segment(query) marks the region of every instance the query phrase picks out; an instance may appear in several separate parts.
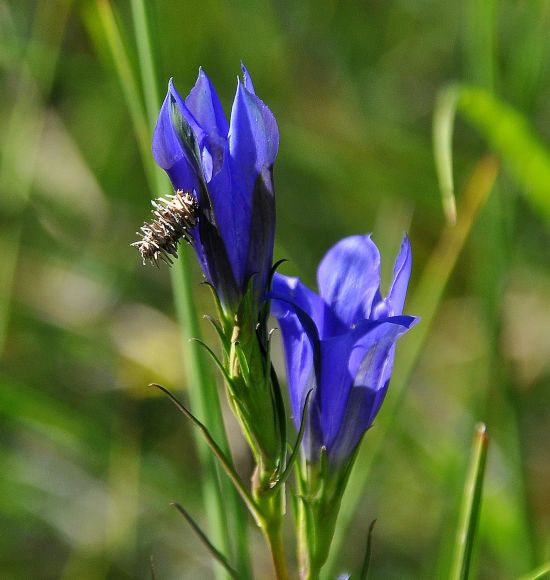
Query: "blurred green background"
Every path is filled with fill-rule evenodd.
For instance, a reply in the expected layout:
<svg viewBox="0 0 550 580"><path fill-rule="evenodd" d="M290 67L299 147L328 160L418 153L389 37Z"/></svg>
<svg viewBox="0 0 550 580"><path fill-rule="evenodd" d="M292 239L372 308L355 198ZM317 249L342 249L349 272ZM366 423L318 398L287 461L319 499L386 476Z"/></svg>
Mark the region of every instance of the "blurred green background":
<svg viewBox="0 0 550 580"><path fill-rule="evenodd" d="M550 2L546 0L380 1L203 0L162 0L149 5L161 94L170 75L183 94L194 84L199 64L205 68L229 111L242 58L251 72L258 93L274 111L282 134L276 172L278 222L276 258L288 258L284 273L296 273L313 285L316 263L331 244L346 234L372 232L382 252L386 284L403 230L409 230L415 258L407 312L423 316L423 323L399 343L392 395L367 439L349 493L359 499L345 540L338 545L335 571L356 571L360 565L369 523L377 517L372 554L372 579L446 578L475 422L486 421L491 441L474 569L478 578L517 578L550 560L550 153ZM206 526L201 499L201 474L191 430L166 399L146 390L147 383L158 380L185 398L186 383L168 270L143 267L131 242L149 211L150 190L127 104L97 10L106 1L0 1L0 189L0 578L5 579L101 579L150 578L149 556L153 555L158 579L213 577L210 556L168 501L178 500ZM469 85L459 98L453 148L458 210L457 226L446 222L434 162L431 122L439 91L453 81ZM112 2L135 72L138 60L129 2ZM248 479L252 463L229 414L226 421L239 470ZM252 533L258 578L267 577L271 568L260 537ZM198 313L211 311L209 296L196 270ZM194 260L186 247L183 258Z"/></svg>

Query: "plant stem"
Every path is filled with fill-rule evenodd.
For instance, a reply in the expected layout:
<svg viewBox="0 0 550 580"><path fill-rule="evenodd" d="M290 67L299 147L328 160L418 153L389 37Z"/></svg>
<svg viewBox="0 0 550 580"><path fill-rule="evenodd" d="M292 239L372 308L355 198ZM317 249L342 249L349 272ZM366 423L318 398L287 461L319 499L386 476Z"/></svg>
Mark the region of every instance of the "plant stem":
<svg viewBox="0 0 550 580"><path fill-rule="evenodd" d="M275 575L278 580L286 580L289 578L286 563L282 533L282 525L285 512L285 496L284 485L275 489L265 485L269 482L269 478L264 477L258 466L252 479L253 496L257 505L260 516L256 521L259 526L269 547L275 572Z"/></svg>
<svg viewBox="0 0 550 580"><path fill-rule="evenodd" d="M268 523L263 529L264 535L269 546L276 577L279 580L289 580L288 572L286 564L282 534L282 523L279 518L277 521Z"/></svg>

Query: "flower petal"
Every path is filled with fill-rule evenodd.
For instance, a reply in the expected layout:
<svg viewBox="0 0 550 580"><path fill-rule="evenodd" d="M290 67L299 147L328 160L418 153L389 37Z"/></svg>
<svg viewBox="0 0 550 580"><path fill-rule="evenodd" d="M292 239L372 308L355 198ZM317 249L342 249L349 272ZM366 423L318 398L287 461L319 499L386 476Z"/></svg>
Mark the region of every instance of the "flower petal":
<svg viewBox="0 0 550 580"><path fill-rule="evenodd" d="M244 64L244 63L241 62L241 67L243 75L243 80L245 88L251 93L255 95L254 85L253 84L249 73L247 69Z"/></svg>
<svg viewBox="0 0 550 580"><path fill-rule="evenodd" d="M216 226L220 240L224 246L232 272L237 287L244 288L247 281L245 269L249 247L250 231L252 216L250 201L241 189L236 186L231 170L231 162L228 150L228 143L226 147L221 168L212 178L208 185L208 190L215 217Z"/></svg>
<svg viewBox="0 0 550 580"><path fill-rule="evenodd" d="M317 330L314 323L305 311L292 303L274 298L272 302L272 312L278 319L279 325L283 339L289 396L293 419L297 430L300 429L306 398L309 392L313 391L306 420L305 432L302 442L302 449L307 459L312 461L318 459L320 451L324 444L320 423L320 410L318 402L319 339Z"/></svg>
<svg viewBox="0 0 550 580"><path fill-rule="evenodd" d="M320 412L320 423L323 441L323 445L330 451L330 445L340 430L350 390L353 383L353 378L348 369L347 361L356 339L354 330L320 342L320 378L319 392L316 399Z"/></svg>
<svg viewBox="0 0 550 580"><path fill-rule="evenodd" d="M312 291L306 286L296 277L289 277L275 272L272 285L272 296L287 303L297 306L307 314L312 320L321 339L327 338L345 330L339 321L321 297ZM274 315L278 317L277 309L281 306L272 306Z"/></svg>
<svg viewBox="0 0 550 580"><path fill-rule="evenodd" d="M407 289L412 267L412 255L410 242L406 234L402 241L401 247L393 268L393 279L386 300L389 306L389 312L390 316L397 316L402 314L406 297Z"/></svg>
<svg viewBox="0 0 550 580"><path fill-rule="evenodd" d="M218 173L213 176L209 184L209 189L220 233L225 244L236 282L243 288L251 274L262 273L266 279L266 272L271 265L275 222L275 207L273 194L272 167L277 153L278 141L278 131L274 117L266 105L239 81L232 110L228 141L224 155L223 163Z"/></svg>
<svg viewBox="0 0 550 580"><path fill-rule="evenodd" d="M202 173L196 150L200 147L200 143L204 141L205 135L174 86L170 78L167 94L161 108L153 136L152 149L155 160L159 166L166 170L175 189L182 189L189 192L197 190L199 177ZM182 141L181 127L174 126L175 118L175 111L182 123L186 124L190 135L187 142Z"/></svg>
<svg viewBox="0 0 550 580"><path fill-rule="evenodd" d="M204 131L209 137L213 136L224 139L227 137L229 126L219 98L215 89L202 67L199 70L199 74L196 82L185 101L187 107Z"/></svg>
<svg viewBox="0 0 550 580"><path fill-rule="evenodd" d="M408 283L411 271L412 259L410 243L406 234L402 242L401 247L395 262L393 270L393 277L388 294L386 298L383 298L378 290L374 298L371 310L371 319L385 318L391 316L398 316L402 314L407 292Z"/></svg>
<svg viewBox="0 0 550 580"><path fill-rule="evenodd" d="M210 181L212 174L217 173L222 165L224 152L228 131L228 124L220 101L214 87L204 71L200 68L198 78L195 85L189 94L185 101L186 106L202 129L204 136L200 145L201 149L202 164L206 181Z"/></svg>
<svg viewBox="0 0 550 580"><path fill-rule="evenodd" d="M392 370L395 346L397 339L410 329L417 321L416 317L400 316L376 321L353 345L348 364L348 371L354 379L341 420L340 429L327 444L331 459L337 461L350 456L366 430L371 426L385 397Z"/></svg>
<svg viewBox="0 0 550 580"><path fill-rule="evenodd" d="M257 179L252 194L252 217L250 225L248 248L248 253L245 266L245 278L253 274L259 274L255 279L256 295L258 300L264 301L273 260L273 252L275 233L275 202L272 185L266 183L264 176L260 175ZM269 170L269 183L272 184L271 175L271 170Z"/></svg>
<svg viewBox="0 0 550 580"><path fill-rule="evenodd" d="M252 92L245 85L238 79L237 91L233 105L229 132L230 152L234 165L235 172L247 191L251 191L255 181L255 176L262 174L273 165L277 154L279 138L278 129L274 116L268 107ZM255 168L255 174L250 173L251 168Z"/></svg>
<svg viewBox="0 0 550 580"><path fill-rule="evenodd" d="M192 191L198 187L196 172L188 151L186 151L174 128L172 121L172 108L174 100L172 93L173 87L170 83L168 91L160 111L153 137L152 150L156 163L167 172L175 189L182 189L186 191Z"/></svg>
<svg viewBox="0 0 550 580"><path fill-rule="evenodd" d="M380 256L377 247L368 235L357 235L345 238L336 244L329 250L320 263L317 274L318 284L321 296L331 307L345 325L349 328L361 320L369 318L372 304L380 285Z"/></svg>
<svg viewBox="0 0 550 580"><path fill-rule="evenodd" d="M298 429L307 392L316 385L314 359L315 339L310 332L306 332L303 324L304 318L298 314L293 306L275 300L273 303L279 315L278 321L282 336L284 345L289 391L289 397L294 420Z"/></svg>

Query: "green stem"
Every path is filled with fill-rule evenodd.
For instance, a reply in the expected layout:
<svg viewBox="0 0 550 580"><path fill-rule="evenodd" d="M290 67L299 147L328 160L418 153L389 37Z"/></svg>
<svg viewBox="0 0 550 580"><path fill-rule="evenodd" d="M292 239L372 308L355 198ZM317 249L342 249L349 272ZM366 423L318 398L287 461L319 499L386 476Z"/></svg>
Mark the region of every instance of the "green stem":
<svg viewBox="0 0 550 580"><path fill-rule="evenodd" d="M127 103L151 191L157 193L172 190L168 178L155 166L150 150L150 129L154 126L160 105L145 6L142 0L132 0L132 7L143 89L146 107L142 104L138 85L110 3L105 0L95 0L103 29ZM223 451L228 453L229 447L216 386L197 343L188 343L191 337L200 338L199 323L193 297L193 278L190 266L181 255L170 271L177 315L181 330L188 383L191 387L189 395L194 412L206 424ZM226 554L230 554L230 538L234 537L237 545L234 561L244 579L251 577L246 538L246 515L229 481L219 469L215 459L202 441L197 441L199 457L206 470L202 491L206 513L213 542ZM216 565L216 578L227 578L227 573L220 565Z"/></svg>
<svg viewBox="0 0 550 580"><path fill-rule="evenodd" d="M288 576L282 532L282 526L286 509L285 502L285 485L276 487L272 486L272 473L262 471L261 464L256 467L252 480L252 490L255 503L257 506L260 517L256 519L259 526L269 547L277 580L287 580Z"/></svg>
<svg viewBox="0 0 550 580"><path fill-rule="evenodd" d="M271 555L276 578L279 580L288 580L289 577L286 562L282 532L282 526L285 509L284 487L274 492L270 490L256 496L256 500L259 504L262 515L261 521L259 522L262 532L270 550Z"/></svg>
<svg viewBox="0 0 550 580"><path fill-rule="evenodd" d="M104 36L109 48L130 116L134 133L141 157L148 185L152 192L155 187L156 178L154 167L152 163L150 145L150 132L148 126L147 117L144 110L137 80L134 75L128 54L110 2L106 0L96 0L97 12Z"/></svg>
<svg viewBox="0 0 550 580"><path fill-rule="evenodd" d="M299 575L302 580L309 580L314 578L318 575L319 571L314 569L314 541L315 543L314 533L313 516L311 507L305 498L301 497L297 499L299 503L298 510L298 526L298 555Z"/></svg>
<svg viewBox="0 0 550 580"><path fill-rule="evenodd" d="M282 535L281 522L279 521L276 526L270 526L264 530L264 535L269 546L276 577L279 580L288 580L289 577L287 569Z"/></svg>
<svg viewBox="0 0 550 580"><path fill-rule="evenodd" d="M341 503L351 470L357 455L356 451L346 462L338 467L334 465L329 468L326 455L322 455L318 461L312 462L303 461L297 471L298 503L298 556L300 576L301 580L317 580L327 561L334 538L336 523L340 509Z"/></svg>

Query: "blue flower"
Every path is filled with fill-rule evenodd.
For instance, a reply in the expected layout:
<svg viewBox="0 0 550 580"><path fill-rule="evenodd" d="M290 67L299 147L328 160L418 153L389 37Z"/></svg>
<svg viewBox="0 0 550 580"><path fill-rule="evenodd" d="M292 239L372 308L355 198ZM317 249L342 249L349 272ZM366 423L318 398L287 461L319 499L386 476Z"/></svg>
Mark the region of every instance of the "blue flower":
<svg viewBox="0 0 550 580"><path fill-rule="evenodd" d="M154 134L152 147L155 160L168 174L175 189L190 193L195 197L198 213L196 224L190 236L204 275L215 289L226 313L234 313L243 296L252 276L256 301L264 297L272 262L275 222L275 208L272 171L278 148L278 128L272 112L256 95L248 72L243 65L243 80L238 79L236 94L228 123L215 88L201 68L194 88L184 101L170 80L167 94L161 109Z"/></svg>
<svg viewBox="0 0 550 580"><path fill-rule="evenodd" d="M320 296L307 288L299 279L276 274L273 282L272 299L272 312L278 319L283 339L291 405L295 422L299 426L307 393L313 388L303 446L308 461L317 461L324 447L332 464L340 464L352 455L366 430L371 426L383 402L391 375L396 340L416 323L416 317L402 315L411 268L411 251L408 237L404 238L394 266L393 279L387 296L383 298L380 292L380 257L377 247L368 235L358 235L343 239L330 249L320 263L317 274Z"/></svg>

